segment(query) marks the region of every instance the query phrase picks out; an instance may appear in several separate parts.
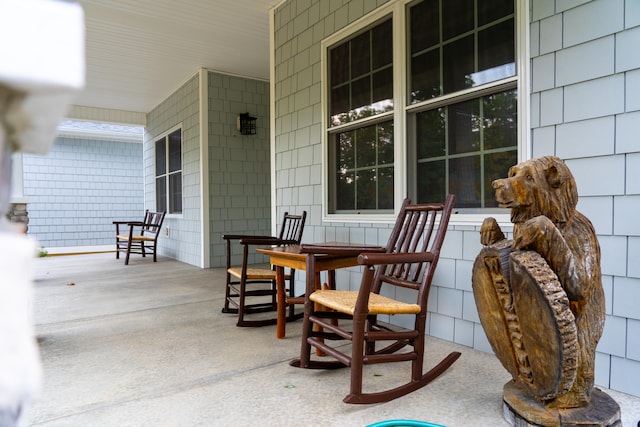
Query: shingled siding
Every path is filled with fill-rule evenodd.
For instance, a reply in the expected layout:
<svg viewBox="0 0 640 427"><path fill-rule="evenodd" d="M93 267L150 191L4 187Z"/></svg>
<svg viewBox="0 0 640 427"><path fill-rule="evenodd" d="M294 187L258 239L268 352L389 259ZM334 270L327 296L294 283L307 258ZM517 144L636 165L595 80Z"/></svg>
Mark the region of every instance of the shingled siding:
<svg viewBox="0 0 640 427"><path fill-rule="evenodd" d="M640 335L640 280L640 223L634 218L640 209L640 141L636 127L640 120L640 55L636 52L640 41L640 4L636 0L554 1L526 1L530 14L530 61L532 78L530 110L520 113L529 115L531 122L531 145L526 149L535 157L550 154L562 156L575 174L580 194L579 208L594 222L602 248L602 261L608 318L597 353L596 384L640 396L640 342L636 337ZM322 222L322 121L320 43L325 38L389 2L362 0L337 2L290 0L281 4L274 13L275 61L274 99L275 125L276 203L278 210L309 210L310 216L303 241L340 241L384 243L389 232L388 224ZM448 233L430 296L428 330L430 335L490 352L490 347L479 321L471 287L471 272L473 261L480 250L479 223L463 224L454 220ZM361 274L357 269L338 272L340 286L359 287Z"/></svg>
<svg viewBox="0 0 640 427"><path fill-rule="evenodd" d="M154 142L158 136L180 125L182 130L182 169L183 213L178 215L166 215L163 227L164 231L158 241L158 250L160 254L192 265L201 265L201 249L202 241L201 230L200 139L199 116L199 81L197 73L148 114L144 137L144 195L145 205L150 209L155 209L156 202L155 193L155 153Z"/></svg>
<svg viewBox="0 0 640 427"><path fill-rule="evenodd" d="M271 235L271 193L269 141L269 82L212 72L208 72L208 86L209 172L210 252L211 266L216 267L224 266L226 261L225 248L222 234L231 234ZM241 135L236 126L238 114L247 112L256 119L256 135ZM264 262L265 258L252 252L251 261ZM234 255L233 264L241 263L241 254L239 250Z"/></svg>
<svg viewBox="0 0 640 427"><path fill-rule="evenodd" d="M566 160L577 180L580 197L578 208L594 223L602 251L602 271L607 303L607 316L604 333L599 343L596 364L596 384L640 396L640 321L640 269L637 261L640 257L640 225L636 218L640 208L640 139L637 134L640 116L640 3L634 0L598 0L577 2L532 1L531 32L532 94L532 152L535 157L546 154L554 154Z"/></svg>
<svg viewBox="0 0 640 427"><path fill-rule="evenodd" d="M38 244L53 252L65 252L64 248L109 245L114 245L114 228L112 221L140 218L144 214L142 184L142 144L135 143L69 138L57 138L48 155L23 155L24 195L28 199L29 225L28 234L38 240Z"/></svg>
<svg viewBox="0 0 640 427"><path fill-rule="evenodd" d="M200 72L190 79L148 114L144 140L145 205L151 208L155 205L154 147L153 142L160 135L180 125L182 133L183 213L176 215L166 215L164 232L158 241L160 254L194 265L217 267L225 265L224 242L221 237L224 233L271 234L270 197L269 114L269 84L263 81L202 70L206 77L207 87L205 92L200 89ZM256 119L256 135L241 135L236 128L236 120L239 114L248 112ZM206 139L201 137L200 97L204 92L208 98L206 103L207 131ZM209 221L209 260L202 260L202 246L206 242L202 235L202 217ZM201 183L201 170L204 163L208 169L206 173L208 194L203 195ZM202 197L208 197L208 212L202 216ZM201 150L201 145L208 142L207 150ZM206 152L206 162L200 157Z"/></svg>

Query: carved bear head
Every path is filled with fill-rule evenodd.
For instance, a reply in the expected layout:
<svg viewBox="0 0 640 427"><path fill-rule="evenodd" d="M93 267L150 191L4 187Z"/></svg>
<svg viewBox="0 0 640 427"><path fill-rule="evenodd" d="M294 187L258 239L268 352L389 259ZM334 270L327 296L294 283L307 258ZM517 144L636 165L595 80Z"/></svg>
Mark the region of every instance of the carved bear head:
<svg viewBox="0 0 640 427"><path fill-rule="evenodd" d="M573 176L568 168L562 160L553 156L545 156L520 163L510 168L507 178L495 180L492 184L500 207L511 209L511 219L513 223L522 222L540 215L544 215L556 223L566 222L574 213L578 200L577 187Z"/></svg>

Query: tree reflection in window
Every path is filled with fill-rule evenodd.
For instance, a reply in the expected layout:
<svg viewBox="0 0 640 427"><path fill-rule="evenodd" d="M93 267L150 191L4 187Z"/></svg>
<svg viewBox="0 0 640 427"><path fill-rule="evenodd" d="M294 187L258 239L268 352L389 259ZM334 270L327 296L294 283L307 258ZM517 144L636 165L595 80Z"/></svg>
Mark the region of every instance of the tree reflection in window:
<svg viewBox="0 0 640 427"><path fill-rule="evenodd" d="M330 108L330 127L351 122L370 116L393 110L393 73L392 22L389 18L366 31L347 41L329 49Z"/></svg>
<svg viewBox="0 0 640 427"><path fill-rule="evenodd" d="M409 5L409 60L407 64L409 71L409 102L414 104L448 94L515 76L515 9L513 0L496 0L479 2L474 9L474 0L425 0Z"/></svg>
<svg viewBox="0 0 640 427"><path fill-rule="evenodd" d="M393 188L394 172L393 121L386 121L376 124L335 134L333 138L334 144L332 151L334 159L335 173L333 181L336 192L334 211L386 210L393 210Z"/></svg>
<svg viewBox="0 0 640 427"><path fill-rule="evenodd" d="M417 192L419 203L443 199L446 193L453 193L457 195L456 207L461 208L497 207L491 181L505 175L509 167L517 162L517 98L515 89L489 95L416 114Z"/></svg>

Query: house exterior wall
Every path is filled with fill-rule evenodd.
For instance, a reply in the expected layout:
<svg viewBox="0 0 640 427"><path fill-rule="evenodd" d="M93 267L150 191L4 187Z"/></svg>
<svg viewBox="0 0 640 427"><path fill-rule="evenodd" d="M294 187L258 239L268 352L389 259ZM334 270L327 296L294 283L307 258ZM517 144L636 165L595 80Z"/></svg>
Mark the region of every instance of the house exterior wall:
<svg viewBox="0 0 640 427"><path fill-rule="evenodd" d="M199 123L199 81L197 73L147 115L147 124L145 128L143 157L144 165L144 202L148 209L155 210L156 203L155 194L155 156L154 142L157 137L178 125L182 125L182 155L183 213L179 215L166 215L163 226L164 232L158 240L158 253L192 265L201 265L201 247L203 240L201 234L200 134Z"/></svg>
<svg viewBox="0 0 640 427"><path fill-rule="evenodd" d="M111 221L141 219L144 212L143 206L142 144L125 142L58 137L47 155L23 154L23 193L28 200L29 224L28 235L32 236L51 253L61 251L65 248L109 245L115 247L115 229Z"/></svg>
<svg viewBox="0 0 640 427"><path fill-rule="evenodd" d="M604 333L597 348L596 377L597 384L638 396L640 392L640 343L640 304L640 271L637 266L640 255L640 226L636 218L640 207L640 138L637 131L640 118L640 2L633 0L597 0L574 2L532 1L531 21L532 106L531 111L533 156L553 154L564 159L576 178L580 197L578 207L594 224L602 250L602 272L607 304L607 316Z"/></svg>
<svg viewBox="0 0 640 427"><path fill-rule="evenodd" d="M201 230L202 207L201 168L201 152L207 152L208 182L209 260L210 267L224 266L226 261L224 242L221 237L224 233L271 235L271 216L269 140L269 83L263 81L206 71L207 89L201 91L199 73L192 78L148 114L144 140L145 205L152 209L155 205L155 177L154 142L158 136L181 124L183 132L182 142L183 210L182 215L166 215L164 228L168 233L163 233L158 242L160 254L194 265L203 266L201 248L204 243ZM248 112L257 119L257 135L242 136L236 128L236 120L239 114ZM207 138L200 138L200 96L204 93L207 97ZM201 142L208 143L207 150L201 150ZM265 261L254 255L254 261Z"/></svg>
<svg viewBox="0 0 640 427"><path fill-rule="evenodd" d="M212 267L225 266L226 260L225 245L221 235L231 234L271 235L271 193L269 139L269 82L209 72L208 77L208 103L209 187L210 255ZM236 126L236 120L239 114L247 112L256 119L256 135L241 135ZM236 244L233 259L234 264L241 263L241 254ZM251 254L251 262L264 262L264 258L256 254Z"/></svg>
<svg viewBox="0 0 640 427"><path fill-rule="evenodd" d="M636 51L640 41L640 12L637 0L553 1L534 0L530 2L531 63L532 75L530 113L533 156L553 154L563 157L576 176L581 199L578 208L594 222L602 248L603 280L606 292L608 316L604 334L598 348L596 384L640 396L640 384L633 379L640 377L640 346L637 339L640 325L640 269L632 262L640 256L640 227L633 217L640 209L639 185L640 141L634 128L640 118L640 57ZM322 167L321 40L364 16L387 1L356 0L339 2L288 0L274 10L274 100L276 191L275 203L278 211L306 209L310 213L303 238L304 242L335 241L385 243L390 229L388 224L322 222ZM492 351L479 320L471 286L472 264L480 249L479 225L452 221L431 290L427 324L430 335L488 352ZM357 288L361 277L358 269L337 272L339 286Z"/></svg>

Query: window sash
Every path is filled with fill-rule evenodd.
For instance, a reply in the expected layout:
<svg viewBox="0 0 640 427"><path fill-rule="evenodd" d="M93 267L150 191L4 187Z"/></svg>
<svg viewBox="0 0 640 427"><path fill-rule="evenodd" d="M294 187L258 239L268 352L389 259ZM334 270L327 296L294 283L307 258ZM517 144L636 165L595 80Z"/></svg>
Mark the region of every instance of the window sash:
<svg viewBox="0 0 640 427"><path fill-rule="evenodd" d="M411 113L409 121L413 129L409 144L413 166L409 172L414 178L409 194L415 195L416 202L425 202L443 199L446 194L451 192L457 195L456 206L459 212L463 209L497 208L497 205L491 185L492 180L505 176L505 171L517 161L517 111L516 92L514 88L434 108Z"/></svg>
<svg viewBox="0 0 640 427"><path fill-rule="evenodd" d="M331 169L333 173L330 178L333 197L331 203L330 210L337 213L357 212L364 210L392 213L393 209L394 157L393 120L385 120L333 133L329 157L332 164Z"/></svg>
<svg viewBox="0 0 640 427"><path fill-rule="evenodd" d="M517 90L515 35L516 9L513 0L503 0L482 3L482 8L473 0L454 0L446 2L435 0L410 3L406 8L409 44L407 51L407 99L409 104L420 104L419 108L407 107L407 124L416 127L408 133L408 157L407 174L408 192L418 203L442 199L449 191L458 195L456 205L458 212L497 207L491 182L504 174L518 160L517 103L507 95L517 96ZM507 101L501 110L500 99ZM431 26L419 25L427 20ZM506 131L501 135L498 127ZM419 27L420 31L411 31Z"/></svg>
<svg viewBox="0 0 640 427"><path fill-rule="evenodd" d="M392 20L388 17L348 39L342 41L336 45L329 47L328 58L330 92L329 96L330 126L338 126L393 110L393 79L392 34Z"/></svg>
<svg viewBox="0 0 640 427"><path fill-rule="evenodd" d="M516 76L515 57L515 5L513 0L500 0L482 3L482 8L472 0L425 0L407 5L408 48L406 66L408 73L408 97L410 103L415 103L512 77Z"/></svg>
<svg viewBox="0 0 640 427"><path fill-rule="evenodd" d="M155 179L156 203L156 211L165 211L169 214L182 214L182 208L182 129L179 127L173 129L156 139L154 144L155 152L155 167L156 175Z"/></svg>

